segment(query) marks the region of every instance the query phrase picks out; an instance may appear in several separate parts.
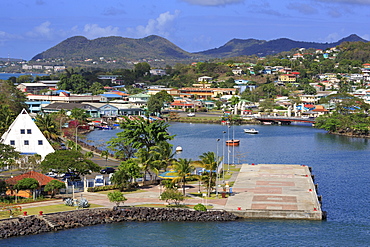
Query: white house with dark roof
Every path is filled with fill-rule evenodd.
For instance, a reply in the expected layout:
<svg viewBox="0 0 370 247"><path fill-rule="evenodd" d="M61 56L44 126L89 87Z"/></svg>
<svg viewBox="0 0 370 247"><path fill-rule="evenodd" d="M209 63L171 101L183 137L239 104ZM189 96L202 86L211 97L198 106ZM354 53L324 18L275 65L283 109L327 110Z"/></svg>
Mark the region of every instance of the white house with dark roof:
<svg viewBox="0 0 370 247"><path fill-rule="evenodd" d="M24 108L21 112L10 126L8 130L2 135L1 139L1 143L13 146L16 149L14 150L19 152L23 155L29 155L40 154L43 160L47 154L54 152L53 148L37 126L25 109Z"/></svg>

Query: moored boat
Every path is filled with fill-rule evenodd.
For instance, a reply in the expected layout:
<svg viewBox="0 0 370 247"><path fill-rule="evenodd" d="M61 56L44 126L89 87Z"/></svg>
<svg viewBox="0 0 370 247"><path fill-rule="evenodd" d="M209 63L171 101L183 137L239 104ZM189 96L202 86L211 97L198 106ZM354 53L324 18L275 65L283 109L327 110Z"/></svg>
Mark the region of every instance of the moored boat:
<svg viewBox="0 0 370 247"><path fill-rule="evenodd" d="M227 146L239 146L240 142L240 140L236 140L232 139L231 140L227 140L226 143Z"/></svg>
<svg viewBox="0 0 370 247"><path fill-rule="evenodd" d="M258 134L259 132L259 131L253 128L249 129L244 129L244 132L250 134Z"/></svg>

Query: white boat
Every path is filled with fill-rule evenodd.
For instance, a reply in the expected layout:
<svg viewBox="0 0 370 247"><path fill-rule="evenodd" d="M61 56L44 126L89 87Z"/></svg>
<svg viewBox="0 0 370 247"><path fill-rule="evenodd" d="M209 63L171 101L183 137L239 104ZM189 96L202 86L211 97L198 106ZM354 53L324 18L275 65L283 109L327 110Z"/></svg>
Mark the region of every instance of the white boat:
<svg viewBox="0 0 370 247"><path fill-rule="evenodd" d="M244 132L250 134L258 134L259 132L259 131L253 128L249 129L244 129Z"/></svg>
<svg viewBox="0 0 370 247"><path fill-rule="evenodd" d="M183 150L181 146L177 146L176 148L176 152L181 152Z"/></svg>

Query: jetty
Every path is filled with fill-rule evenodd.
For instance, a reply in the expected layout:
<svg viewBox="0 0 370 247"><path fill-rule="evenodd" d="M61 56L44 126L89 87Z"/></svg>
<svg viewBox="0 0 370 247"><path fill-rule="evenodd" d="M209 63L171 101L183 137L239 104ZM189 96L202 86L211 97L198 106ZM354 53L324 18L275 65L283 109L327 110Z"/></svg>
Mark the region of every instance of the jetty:
<svg viewBox="0 0 370 247"><path fill-rule="evenodd" d="M288 219L321 220L325 218L325 212L322 212L320 198L317 194L317 185L314 184L314 178L309 167L304 165L265 164L243 164L239 173L233 186L233 194L228 199L225 206L225 210L233 213L242 218L257 219Z"/></svg>

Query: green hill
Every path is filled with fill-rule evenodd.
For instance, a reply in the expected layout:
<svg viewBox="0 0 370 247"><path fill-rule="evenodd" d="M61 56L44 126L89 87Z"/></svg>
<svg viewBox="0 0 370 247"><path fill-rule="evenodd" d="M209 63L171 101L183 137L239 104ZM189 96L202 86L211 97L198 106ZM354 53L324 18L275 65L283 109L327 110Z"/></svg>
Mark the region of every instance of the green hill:
<svg viewBox="0 0 370 247"><path fill-rule="evenodd" d="M153 35L140 39L125 38L116 36L99 38L91 40L81 36L77 36L69 38L55 46L33 57L32 60L43 59L53 59L62 58L66 60L82 60L91 58L92 59L102 57L113 59L141 59L145 58L160 59L188 59L194 57L194 54L188 53L162 37Z"/></svg>
<svg viewBox="0 0 370 247"><path fill-rule="evenodd" d="M250 55L267 56L294 49L295 48L306 48L325 49L337 46L346 42L368 42L356 35L352 35L333 43L320 43L296 41L284 38L269 41L253 39L233 39L221 47L195 53L190 53L183 50L166 39L155 35L152 35L147 37L139 39L126 38L116 36L99 38L91 40L81 36L77 36L66 39L57 45L33 57L32 60L43 59L60 59L78 61L82 61L86 59L98 59L103 56L106 59L127 61L145 59L170 60L177 61L181 60L198 59L226 58Z"/></svg>

